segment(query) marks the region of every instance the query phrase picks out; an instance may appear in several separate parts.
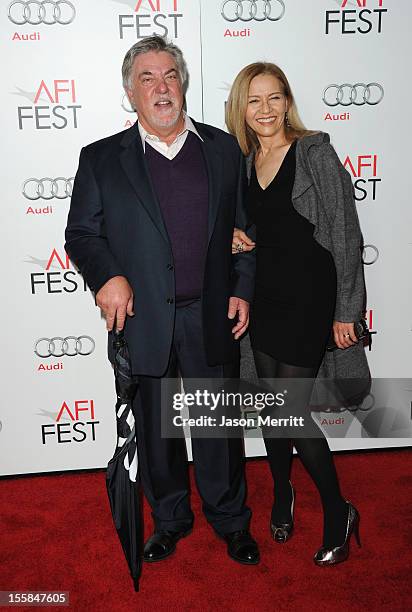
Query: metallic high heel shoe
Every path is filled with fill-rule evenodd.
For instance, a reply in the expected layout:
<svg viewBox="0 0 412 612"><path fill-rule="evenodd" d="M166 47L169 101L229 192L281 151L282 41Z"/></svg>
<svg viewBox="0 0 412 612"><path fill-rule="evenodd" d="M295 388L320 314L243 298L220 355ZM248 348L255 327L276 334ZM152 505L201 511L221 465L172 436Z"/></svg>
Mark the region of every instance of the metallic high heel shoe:
<svg viewBox="0 0 412 612"><path fill-rule="evenodd" d="M294 523L293 519L295 498L295 494L294 489L290 481L289 481L292 493L291 512L291 521L284 523L277 523L275 524L271 522L270 527L273 539L279 543L286 543L290 538L292 534Z"/></svg>
<svg viewBox="0 0 412 612"><path fill-rule="evenodd" d="M347 500L345 500L349 507L346 534L345 539L342 545L333 548L321 547L314 556L314 563L320 566L333 565L346 561L349 556L350 542L352 534L354 533L359 548L361 545L359 530L360 515L356 508Z"/></svg>

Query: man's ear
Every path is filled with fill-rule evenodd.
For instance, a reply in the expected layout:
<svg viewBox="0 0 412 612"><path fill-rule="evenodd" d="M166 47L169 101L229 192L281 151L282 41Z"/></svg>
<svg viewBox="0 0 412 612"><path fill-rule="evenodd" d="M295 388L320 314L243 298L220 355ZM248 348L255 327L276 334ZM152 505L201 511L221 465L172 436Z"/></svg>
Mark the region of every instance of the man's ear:
<svg viewBox="0 0 412 612"><path fill-rule="evenodd" d="M136 110L135 107L133 100L133 93L131 89L125 87L125 92L127 96L131 106L134 109L132 110Z"/></svg>

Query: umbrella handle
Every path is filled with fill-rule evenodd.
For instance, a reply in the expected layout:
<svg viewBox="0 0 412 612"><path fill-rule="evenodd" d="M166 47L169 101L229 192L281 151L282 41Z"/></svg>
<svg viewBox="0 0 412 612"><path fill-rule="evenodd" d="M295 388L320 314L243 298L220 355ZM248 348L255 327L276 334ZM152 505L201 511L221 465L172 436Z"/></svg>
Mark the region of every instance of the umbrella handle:
<svg viewBox="0 0 412 612"><path fill-rule="evenodd" d="M116 327L116 321L115 319L113 330L112 329L113 337L113 348L116 350L121 348L126 345L126 341L124 335L124 329L120 330L119 331Z"/></svg>
<svg viewBox="0 0 412 612"><path fill-rule="evenodd" d="M124 332L127 321L127 317L126 319L122 330L118 330L117 327L117 318L115 314L112 331L115 337L122 337L124 336Z"/></svg>

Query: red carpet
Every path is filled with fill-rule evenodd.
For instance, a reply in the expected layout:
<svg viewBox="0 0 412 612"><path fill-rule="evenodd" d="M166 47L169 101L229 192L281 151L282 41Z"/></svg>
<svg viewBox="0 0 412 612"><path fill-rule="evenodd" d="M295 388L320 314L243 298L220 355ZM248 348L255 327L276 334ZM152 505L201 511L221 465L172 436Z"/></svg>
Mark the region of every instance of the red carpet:
<svg viewBox="0 0 412 612"><path fill-rule="evenodd" d="M208 611L216 610L253 612L306 610L325 612L372 610L403 611L411 607L411 451L358 453L335 456L344 494L360 509L362 549L352 542L350 561L336 567L318 568L312 563L312 555L321 543L321 511L316 491L298 460L294 460L293 479L297 491L296 528L293 538L285 545L277 545L270 539L268 527L271 503L271 479L266 461L248 461L249 504L253 510L252 533L260 543L262 563L253 567L239 565L227 557L223 542L216 538L201 514L199 498L194 486L192 498L196 521L192 535L180 542L174 556L160 563L144 566L140 593L134 593L124 558L112 523L106 494L104 473L6 479L1 482L1 511L0 590L64 590L70 592L70 609L77 611L105 612L142 611ZM146 532L151 530L150 514L146 507Z"/></svg>

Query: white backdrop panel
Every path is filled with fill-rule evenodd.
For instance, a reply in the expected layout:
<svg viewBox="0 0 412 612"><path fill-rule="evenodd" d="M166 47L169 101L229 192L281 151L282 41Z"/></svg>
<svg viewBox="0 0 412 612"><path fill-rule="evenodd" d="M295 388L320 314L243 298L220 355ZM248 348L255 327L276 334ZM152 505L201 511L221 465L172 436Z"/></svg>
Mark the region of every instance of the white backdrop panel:
<svg viewBox="0 0 412 612"><path fill-rule="evenodd" d="M224 128L224 103L235 75L245 64L262 59L280 64L289 77L303 121L310 128L328 131L342 161L351 169L359 198L366 189L366 197L357 204L366 245L371 245L365 252L369 323L376 333L369 357L372 373L376 377L411 377L412 299L410 272L412 215L408 200L407 147L401 101L410 98L411 85L404 75L410 50L408 24L412 16L412 8L408 0L341 0L230 2L208 0L73 0L57 10L49 3L43 16L36 4L1 1L0 25L3 72L1 100L3 215L1 234L4 259L2 313L5 352L2 357L3 399L0 408L0 475L98 467L104 466L112 453L115 435L113 378L106 356L105 327L91 295L63 252L65 222L70 202L70 178L74 176L81 146L130 126L136 120L123 95L120 68L125 51L141 36L167 33L183 49L191 75L187 106L192 117ZM330 106L322 99L329 84L379 83L367 101L376 101L382 88L385 96L376 104L338 104ZM35 354L34 347L40 338L68 337L67 352L75 351L76 340L83 335L90 336L77 343L77 350L91 354L45 358ZM411 441L403 439L369 440L349 438L331 440L334 449L407 445ZM246 438L248 456L264 454L262 440ZM254 3L259 21L227 21L247 14ZM37 347L40 355L54 347L44 340ZM68 23L17 24L26 19L33 21L63 21ZM24 184L29 178L37 180L63 178L54 184L47 181ZM365 92L361 86L354 101L361 102ZM278 17L283 3L284 15L275 22L263 17ZM333 103L333 89L328 91L327 103ZM62 341L55 340L56 353Z"/></svg>

